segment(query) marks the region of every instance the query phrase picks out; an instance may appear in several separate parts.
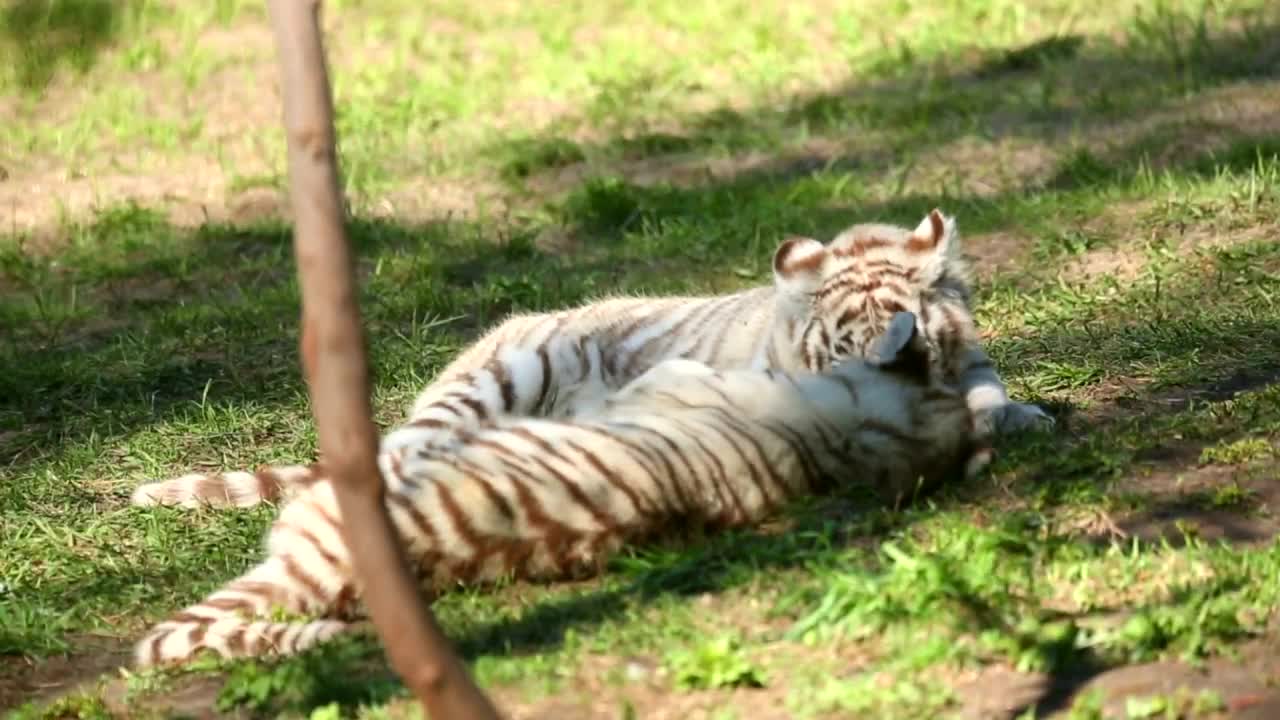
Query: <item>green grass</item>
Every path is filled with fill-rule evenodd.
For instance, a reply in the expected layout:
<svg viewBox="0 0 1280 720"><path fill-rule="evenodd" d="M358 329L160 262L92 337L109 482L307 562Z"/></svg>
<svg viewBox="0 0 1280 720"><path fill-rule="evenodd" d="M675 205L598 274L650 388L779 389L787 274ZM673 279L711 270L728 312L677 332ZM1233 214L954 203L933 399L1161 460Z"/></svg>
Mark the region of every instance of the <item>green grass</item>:
<svg viewBox="0 0 1280 720"><path fill-rule="evenodd" d="M789 233L828 237L856 220L913 223L936 204L956 215L982 270L976 310L1013 395L1052 407L1060 430L1007 443L987 477L894 513L843 496L794 508L777 527L678 540L624 554L601 580L557 588L518 584L446 595L435 607L451 637L504 707L541 711L573 705L612 717L644 717L658 709L718 717L945 716L972 698L962 679L993 667L1045 674L1068 692L1031 699L1036 715L1208 716L1236 691L1134 691L1119 699L1072 689L1117 667L1162 660L1208 665L1265 641L1280 597L1280 545L1274 540L1280 448L1280 137L1279 14L1265 1L1083 3L1079 0L829 4L713 3L424 4L330 0L328 21L344 170L374 370L376 421L391 425L416 391L481 328L512 311L553 308L607 293L720 292L769 281L771 249ZM285 174L272 48L262 3L230 1L193 10L158 1L23 0L0 12L0 458L0 707L43 697L36 688L83 666L87 684L49 708L33 701L18 717L167 716L164 702L208 682L208 707L260 716L417 717L371 638L354 638L282 663L203 663L188 671L120 676L114 655L154 622L241 572L256 559L272 510L225 513L129 509L126 497L139 482L189 471L311 459L316 442L297 362L297 290L287 227L275 209Z"/></svg>

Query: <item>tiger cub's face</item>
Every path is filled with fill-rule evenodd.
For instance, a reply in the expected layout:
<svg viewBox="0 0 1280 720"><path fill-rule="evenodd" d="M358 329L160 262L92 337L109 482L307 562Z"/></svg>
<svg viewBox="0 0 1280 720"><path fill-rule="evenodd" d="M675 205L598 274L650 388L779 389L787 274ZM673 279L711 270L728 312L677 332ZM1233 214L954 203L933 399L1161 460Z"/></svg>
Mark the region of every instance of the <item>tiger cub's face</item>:
<svg viewBox="0 0 1280 720"><path fill-rule="evenodd" d="M810 238L792 237L783 242L774 254L773 265L781 320L788 329L802 366L820 372L845 359L865 356L872 343L885 332L894 313L905 311L916 315L920 330L933 349L934 367L940 380L954 381L963 346L978 341L969 305L970 291L967 266L962 259L955 222L935 208L914 230L883 224L859 224L846 229L826 245Z"/></svg>

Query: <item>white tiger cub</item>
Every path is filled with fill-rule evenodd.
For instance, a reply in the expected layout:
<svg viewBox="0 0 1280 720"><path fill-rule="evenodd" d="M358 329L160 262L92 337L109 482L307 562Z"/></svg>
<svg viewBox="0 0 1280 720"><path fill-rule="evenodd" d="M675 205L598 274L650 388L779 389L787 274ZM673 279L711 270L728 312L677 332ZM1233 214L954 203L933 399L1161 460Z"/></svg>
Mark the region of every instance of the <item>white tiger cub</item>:
<svg viewBox="0 0 1280 720"><path fill-rule="evenodd" d="M421 581L434 591L510 577L544 581L595 574L622 545L658 535L673 525L699 521L712 529L756 523L793 498L821 493L835 486L859 481L886 502L896 502L956 475L976 473L989 456L983 430L976 428L962 393L942 383L911 313L897 313L866 359L852 359L817 373L764 370L718 371L698 362L678 359L661 362L605 401L593 417L571 420L501 416L478 428L459 431L448 453L435 448L431 428L409 427L385 437L379 454L388 511ZM204 650L226 657L296 653L346 630L361 613L360 592L341 530L341 518L330 481L322 476L288 500L268 534L267 559L201 601L155 626L134 648L138 666L187 661ZM291 621L272 619L279 610L311 618Z"/></svg>
<svg viewBox="0 0 1280 720"><path fill-rule="evenodd" d="M842 359L860 357L896 311L914 312L927 339L940 349L934 361L946 382L960 387L979 425L1001 434L1054 423L1038 406L1011 402L999 376L982 347L970 306L969 268L963 259L955 221L935 208L914 230L883 224L854 224L825 245L813 239L793 237L780 244L773 257L774 284L720 297L607 298L572 309L510 317L459 355L414 401L404 428L418 438L429 429L428 443L445 448L460 431L506 415L558 418L584 416L597 409L608 395L665 359L686 358L719 369L823 370ZM265 467L253 472L193 474L140 486L132 495L133 504L252 506L315 480L324 470L315 464Z"/></svg>

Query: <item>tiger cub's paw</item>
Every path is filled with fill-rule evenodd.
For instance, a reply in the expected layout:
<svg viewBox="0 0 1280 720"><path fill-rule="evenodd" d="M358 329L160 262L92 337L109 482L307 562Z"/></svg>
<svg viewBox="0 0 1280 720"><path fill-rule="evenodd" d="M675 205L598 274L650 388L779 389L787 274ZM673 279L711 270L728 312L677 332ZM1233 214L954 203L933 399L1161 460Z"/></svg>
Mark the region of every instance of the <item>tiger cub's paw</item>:
<svg viewBox="0 0 1280 720"><path fill-rule="evenodd" d="M998 434L1006 435L1020 433L1028 431L1050 431L1056 426L1056 420L1047 412L1036 404L1010 402L996 410L996 422L995 429Z"/></svg>
<svg viewBox="0 0 1280 720"><path fill-rule="evenodd" d="M979 436L988 437L1017 434L1029 431L1051 431L1056 425L1055 419L1039 406L1033 404L1009 402L1000 405L974 410L975 430Z"/></svg>

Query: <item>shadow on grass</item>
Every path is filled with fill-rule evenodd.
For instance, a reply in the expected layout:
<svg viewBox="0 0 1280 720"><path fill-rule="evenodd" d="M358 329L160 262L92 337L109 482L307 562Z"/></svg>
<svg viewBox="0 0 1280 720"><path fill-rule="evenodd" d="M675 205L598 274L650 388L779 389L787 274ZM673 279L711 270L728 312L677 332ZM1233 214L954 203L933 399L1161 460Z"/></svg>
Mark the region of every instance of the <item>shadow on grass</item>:
<svg viewBox="0 0 1280 720"><path fill-rule="evenodd" d="M103 212L92 222L63 229L69 245L54 257L24 250L21 239L0 248L0 322L7 328L0 342L0 443L9 472L19 472L58 448L86 438L119 438L205 405L253 405L260 409L300 403L305 393L296 356L299 305L289 229L270 222L250 226L208 225L192 230L172 227L160 213L132 205ZM560 273L558 259L531 251L527 242L502 236L502 230L446 221L412 226L389 221L355 219L348 228L364 281L362 307L372 345L374 372L383 378L431 372L431 365L482 326L517 308L552 306L580 300L585 286ZM482 258L489 269L501 262L502 278L482 277L466 270Z"/></svg>
<svg viewBox="0 0 1280 720"><path fill-rule="evenodd" d="M682 251L698 259L713 259L715 250L735 254L734 261L751 262L754 256L736 257L749 247L758 253L757 264L763 264L781 238L794 233L829 239L852 223L874 220L912 225L932 207L941 207L959 218L963 234L1004 231L1043 235L1063 232L1064 215L1082 222L1106 208L1106 194L1132 187L1141 173L1152 171L1151 152L1169 136L1166 128L1158 127L1104 152L1079 149L1051 164L1046 181L993 193L937 191L900 193L884 198L835 198L830 189L844 173L807 168L799 176L777 175L772 167L752 169L713 183L688 187L667 183L645 184L610 175L586 178L552 206L551 215L592 248L637 242L652 234L681 233L689 238ZM1274 172L1280 155L1280 128L1277 133L1258 136L1224 129L1217 133L1218 147L1168 158L1156 169L1182 181L1211 179L1224 171L1246 176L1253 171ZM1274 190L1264 187L1259 192L1264 199L1275 200Z"/></svg>
<svg viewBox="0 0 1280 720"><path fill-rule="evenodd" d="M95 62L99 53L115 41L127 23L146 11L146 0L12 0L0 8L0 56L13 64L19 85L25 90L38 92L44 89L62 66L66 65L79 72L87 71Z"/></svg>
<svg viewBox="0 0 1280 720"><path fill-rule="evenodd" d="M1171 658L1145 667L1135 663L1118 662L1105 658L1090 650L1073 653L1068 661L1052 664L1043 672L1035 692L1018 695L999 685L986 689L995 697L1003 697L1006 702L1017 696L1022 702L1014 702L1001 717L1012 719L1029 713L1035 717L1048 717L1060 712L1070 711L1081 691L1092 684L1098 687L1114 687L1114 695L1107 699L1113 702L1127 696L1143 696L1143 688L1151 692L1168 692L1170 688L1168 681L1171 675L1185 683L1184 675L1211 676L1212 669ZM1126 609L1125 616L1130 617L1160 612L1164 607L1188 604L1205 608L1209 617L1200 617L1198 621L1208 627L1220 621L1220 614L1201 604L1205 590L1197 588L1179 588L1171 592L1166 600ZM1149 660L1155 660L1155 653L1165 648L1157 635L1151 638L1152 644L1145 650ZM1229 592L1241 589L1239 583L1215 583L1214 591ZM1221 640L1245 640L1250 633L1225 631ZM1220 689L1226 694L1239 694L1241 681L1237 680ZM1108 673L1126 666L1130 671L1123 678L1107 677ZM1210 682L1210 686L1221 684Z"/></svg>
<svg viewBox="0 0 1280 720"><path fill-rule="evenodd" d="M958 52L948 56L909 59L860 75L857 85L819 94L775 99L748 109L721 108L695 115L676 115L681 131L647 131L642 128L597 141L577 142L553 131L505 140L487 151L502 164L504 177L517 184L531 179L533 188L549 187L537 177L568 169L570 181L600 173L617 174L644 185L667 181L682 185L719 184L710 169L715 166L736 177L735 167L781 183L821 168L864 174L910 173L912 157L966 135L992 139L1027 137L1055 141L1081 132L1106 138L1136 122L1159 119L1171 109L1193 105L1195 97L1222 86L1243 81L1275 79L1280 73L1280 44L1276 40L1280 18L1265 10L1211 26L1205 15L1183 14L1164 6L1132 16L1124 40L1054 35L1014 50ZM821 150L776 151L788 139L800 140L819 137ZM749 162L732 162L735 155L749 156Z"/></svg>

